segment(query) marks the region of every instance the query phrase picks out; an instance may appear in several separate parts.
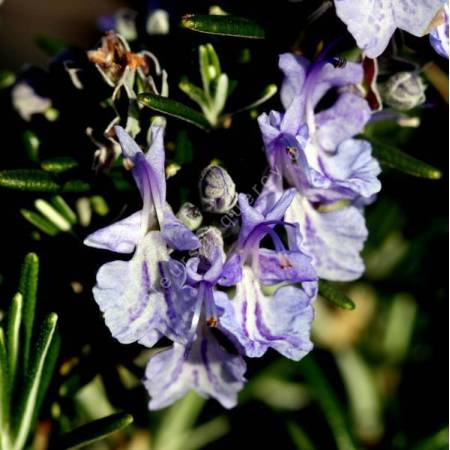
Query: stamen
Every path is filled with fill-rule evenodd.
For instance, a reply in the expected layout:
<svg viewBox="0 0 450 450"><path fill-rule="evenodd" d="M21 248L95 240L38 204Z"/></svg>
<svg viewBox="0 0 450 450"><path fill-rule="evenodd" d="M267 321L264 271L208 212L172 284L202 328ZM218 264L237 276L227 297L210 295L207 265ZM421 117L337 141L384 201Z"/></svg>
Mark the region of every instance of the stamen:
<svg viewBox="0 0 450 450"><path fill-rule="evenodd" d="M287 146L286 148L286 152L288 156L293 163L297 163L299 155L298 154L298 149L295 147L291 146Z"/></svg>
<svg viewBox="0 0 450 450"><path fill-rule="evenodd" d="M280 262L280 266L283 270L284 269L292 268L293 266L289 259L284 255L280 255L279 262Z"/></svg>

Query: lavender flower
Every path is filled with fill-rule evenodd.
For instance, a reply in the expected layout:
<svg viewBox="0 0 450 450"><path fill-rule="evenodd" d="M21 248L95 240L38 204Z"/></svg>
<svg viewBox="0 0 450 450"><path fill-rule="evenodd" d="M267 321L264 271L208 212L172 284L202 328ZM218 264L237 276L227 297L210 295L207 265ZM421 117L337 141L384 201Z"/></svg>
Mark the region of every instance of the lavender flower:
<svg viewBox="0 0 450 450"><path fill-rule="evenodd" d="M187 250L196 249L200 245L197 237L180 221L175 217L169 206L165 204L166 186L164 175L163 127L153 126L151 131L152 135L152 143L146 155L121 127L116 127L116 133L121 144L126 163L131 169L143 199L143 209L112 225L92 233L85 241L85 245L121 253L130 253L136 250L131 260L110 262L101 267L97 275L97 283L94 289L94 297L104 314L105 320L113 336L123 343L139 342L151 348L163 334L174 340L183 341L185 335L181 331L183 314L176 310L180 303L174 301L169 302L166 293L160 286L161 264L169 263L169 249ZM184 299L189 298L193 301L193 290L182 290L170 293Z"/></svg>
<svg viewBox="0 0 450 450"><path fill-rule="evenodd" d="M360 64L348 63L343 67L335 67L334 62L323 57L313 64L302 57L297 57L291 54L285 54L280 56L280 67L285 75L280 97L287 111L283 114L272 111L269 115L263 114L258 118L271 171L268 187L274 197L279 198L283 190L283 178L297 189L297 194L286 214L286 221L299 224L303 240L297 244L305 253L311 256L319 276L331 280L350 280L359 277L365 268L359 255L367 235L364 219L359 204L369 201L381 188L377 176L381 169L371 155L371 145L366 141L352 137L361 132L371 115L369 105L359 94L355 86L362 80L363 73ZM334 106L316 113L317 104L331 88L341 88Z"/></svg>
<svg viewBox="0 0 450 450"><path fill-rule="evenodd" d="M335 4L337 15L347 26L349 31L355 39L359 48L363 49L368 57L375 58L385 50L391 37L397 28L404 30L416 36L423 36L431 31L446 1L441 0L363 0L355 2L354 0L335 0Z"/></svg>
<svg viewBox="0 0 450 450"><path fill-rule="evenodd" d="M242 358L236 351L230 353L221 346L213 334L212 329L220 330L222 310L217 304L227 305L229 301L227 294L216 290L216 284L228 285L236 282L235 274L240 277L240 273L232 274L224 264L225 256L222 239L219 231L211 226L198 231L202 240L198 256L189 259L185 268L180 262L178 267L172 265L173 276L165 288L167 297L173 297L178 304L178 311L183 310L187 320L177 320L178 332L184 333L184 345L177 342L170 348L152 357L147 367L145 384L152 398L149 405L150 409L158 409L168 405L185 394L188 389L194 389L201 394L214 397L226 408L232 408L236 403L237 392L242 388L245 381L244 374L246 366ZM184 292L185 298L179 297L171 292ZM193 302L188 289L195 291ZM185 280L192 288L183 287ZM166 274L165 281L170 278ZM189 324L188 328L182 325ZM225 272L228 276L224 277Z"/></svg>
<svg viewBox="0 0 450 450"><path fill-rule="evenodd" d="M299 360L313 348L310 339L310 328L313 317L312 303L317 292L317 275L311 264L310 258L301 252L296 245L295 238L287 250L274 228L277 224L293 228L293 234L298 233L298 227L283 223L282 219L295 194L295 189L290 189L275 203L270 204L265 192L261 195L254 207L250 206L246 197L242 193L239 197L239 204L242 215L242 228L233 255L239 255L229 265L235 267L233 273L237 272L236 265L241 265L242 277L236 286L236 293L231 302L219 301L224 313L220 319L220 326L248 357L261 357L270 347L292 360ZM277 288L273 296L263 293L264 285L273 285L284 282L303 283L303 287L285 286ZM261 241L267 234L273 240L274 250L261 247Z"/></svg>

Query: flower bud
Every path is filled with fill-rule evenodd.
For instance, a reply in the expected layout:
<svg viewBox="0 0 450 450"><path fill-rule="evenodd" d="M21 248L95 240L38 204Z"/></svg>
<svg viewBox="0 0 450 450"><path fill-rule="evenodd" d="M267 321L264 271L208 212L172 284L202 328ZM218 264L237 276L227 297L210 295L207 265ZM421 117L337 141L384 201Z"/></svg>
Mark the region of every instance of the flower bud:
<svg viewBox="0 0 450 450"><path fill-rule="evenodd" d="M200 210L194 205L192 203L186 202L181 207L176 215L179 220L191 230L195 230L201 225L203 218Z"/></svg>
<svg viewBox="0 0 450 450"><path fill-rule="evenodd" d="M232 179L225 169L216 165L210 165L201 172L199 185L201 202L204 209L205 210L212 213L221 214L226 213L234 207L237 201L236 187Z"/></svg>
<svg viewBox="0 0 450 450"><path fill-rule="evenodd" d="M213 256L217 249L223 250L223 239L222 235L220 231L217 227L211 226L207 226L199 229L196 233L200 241L199 254L209 260L213 260Z"/></svg>
<svg viewBox="0 0 450 450"><path fill-rule="evenodd" d="M406 111L416 107L424 102L426 98L425 93L426 86L420 76L414 72L399 72L390 77L386 82L380 85L380 93L385 103L393 108Z"/></svg>

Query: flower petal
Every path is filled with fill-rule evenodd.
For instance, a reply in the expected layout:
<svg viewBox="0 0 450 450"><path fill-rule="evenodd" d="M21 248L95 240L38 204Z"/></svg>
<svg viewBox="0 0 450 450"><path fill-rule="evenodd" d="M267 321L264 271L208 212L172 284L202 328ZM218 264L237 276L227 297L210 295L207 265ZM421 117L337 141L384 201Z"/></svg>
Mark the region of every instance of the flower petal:
<svg viewBox="0 0 450 450"><path fill-rule="evenodd" d="M179 220L167 206L164 213L164 221L161 227L162 234L169 247L182 251L196 249L201 245L196 235Z"/></svg>
<svg viewBox="0 0 450 450"><path fill-rule="evenodd" d="M311 263L311 258L307 256L299 251L294 251L276 252L272 250L264 249L260 249L258 255L258 277L262 284L275 284L283 282L291 282L296 283L306 281L313 281L317 280L317 275Z"/></svg>
<svg viewBox="0 0 450 450"><path fill-rule="evenodd" d="M138 342L149 347L153 346L161 336L161 331L164 331L163 320L167 313L164 297L155 287L159 280L159 268L158 263L168 259L166 246L159 232L149 232L137 247L136 252L130 261L113 261L102 266L99 270L97 276L97 283L93 290L94 297L104 315L105 321L113 336L122 343Z"/></svg>
<svg viewBox="0 0 450 450"><path fill-rule="evenodd" d="M342 194L342 197L353 199L360 195L365 198L369 198L380 191L381 184L377 177L381 172L381 168L377 160L372 157L372 148L370 143L364 140L354 139L348 139L339 145L335 154L328 154L322 153L319 160L323 173L333 181L333 190Z"/></svg>
<svg viewBox="0 0 450 450"><path fill-rule="evenodd" d="M352 93L342 93L333 106L315 115L315 121L318 129L315 134L315 138L322 149L329 152L334 152L339 144L361 132L371 116L371 111L367 101L359 96Z"/></svg>
<svg viewBox="0 0 450 450"><path fill-rule="evenodd" d="M341 20L345 23L361 49L363 49L368 57L376 58L385 50L392 35L397 27L418 36L423 36L437 13L445 5L445 0L429 0L425 1L407 0L363 0L356 2L352 0L335 0L336 11Z"/></svg>
<svg viewBox="0 0 450 450"><path fill-rule="evenodd" d="M235 298L229 302L221 301L219 305L224 311L219 320L219 328L223 330L232 341L237 343L249 357L260 357L271 347L286 357L298 361L312 349L312 344L309 337L311 324L313 317L312 298L308 297L303 290L292 286L286 286L277 290L273 297L268 297L263 294L258 279L250 268L244 267L242 280L238 283Z"/></svg>
<svg viewBox="0 0 450 450"><path fill-rule="evenodd" d="M225 408L231 408L237 404L237 394L243 387L245 380L244 375L246 368L245 363L241 357L227 353L222 349L209 330L204 330L193 343L191 348L186 352L186 347L175 343L172 348L159 352L151 358L146 370L146 377L144 383L151 397L149 408L153 410L164 408L183 396L188 390L193 389L203 396L216 398Z"/></svg>
<svg viewBox="0 0 450 450"><path fill-rule="evenodd" d="M303 240L300 244L301 249L313 259L313 264L320 278L336 281L349 281L359 278L365 269L360 253L367 237L367 232L364 217L360 210L354 206L348 206L328 212L320 212L314 209L308 200L297 195L286 214L286 221L298 223Z"/></svg>
<svg viewBox="0 0 450 450"><path fill-rule="evenodd" d="M119 253L132 253L140 237L141 225L141 211L139 211L111 225L98 230L89 235L84 241L84 244L91 247L108 250Z"/></svg>

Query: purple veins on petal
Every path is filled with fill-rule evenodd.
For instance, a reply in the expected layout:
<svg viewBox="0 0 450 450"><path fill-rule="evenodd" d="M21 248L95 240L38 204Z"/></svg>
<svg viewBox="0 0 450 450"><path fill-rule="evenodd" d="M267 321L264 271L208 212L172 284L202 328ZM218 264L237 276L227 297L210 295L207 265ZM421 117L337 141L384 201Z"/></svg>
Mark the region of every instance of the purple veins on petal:
<svg viewBox="0 0 450 450"><path fill-rule="evenodd" d="M141 211L139 211L113 224L98 230L89 235L85 240L84 244L91 247L108 250L119 253L131 253L135 250L136 245L140 238L141 224Z"/></svg>
<svg viewBox="0 0 450 450"><path fill-rule="evenodd" d="M262 291L258 278L247 265L243 270L242 280L237 284L235 298L227 303L219 299L219 305L224 311L220 319L220 327L249 357L260 357L271 347L290 359L299 360L313 348L310 339L310 329L314 314L312 305L313 297L308 297L303 290L292 286L287 286L279 288L272 297L266 296Z"/></svg>
<svg viewBox="0 0 450 450"><path fill-rule="evenodd" d="M444 6L446 0L429 0L425 1L409 0L364 0L356 2L352 0L335 0L336 12L338 16L347 26L357 43L358 47L365 51L366 55L372 58L378 57L386 48L396 28L404 30L416 36L423 36L428 33L436 16Z"/></svg>
<svg viewBox="0 0 450 450"><path fill-rule="evenodd" d="M306 254L312 257L312 263L320 278L337 281L349 281L359 278L364 270L364 264L360 254L368 234L363 214L357 207L351 205L342 207L328 212L321 212L314 208L307 199L297 195L286 214L286 220L298 223L300 227L300 232L303 239L299 246Z"/></svg>
<svg viewBox="0 0 450 450"><path fill-rule="evenodd" d="M245 361L239 356L228 353L220 346L210 330L203 328L190 347L187 353L184 346L176 343L169 349L161 351L152 357L147 367L144 383L151 397L149 406L151 410L164 408L180 398L191 389L195 390L202 396L215 398L226 408L233 408L237 402L237 394L242 388L245 382L244 374L246 369Z"/></svg>

